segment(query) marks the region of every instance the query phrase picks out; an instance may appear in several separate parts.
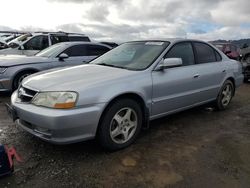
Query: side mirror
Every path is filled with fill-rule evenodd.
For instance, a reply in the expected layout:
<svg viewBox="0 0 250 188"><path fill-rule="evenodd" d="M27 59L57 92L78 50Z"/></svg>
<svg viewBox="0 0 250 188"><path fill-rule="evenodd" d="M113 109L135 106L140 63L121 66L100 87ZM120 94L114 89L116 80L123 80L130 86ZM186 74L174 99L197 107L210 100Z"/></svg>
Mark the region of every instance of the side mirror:
<svg viewBox="0 0 250 188"><path fill-rule="evenodd" d="M183 63L181 58L165 58L167 59L162 59L162 61L161 61L156 69L157 70L163 70L167 68L176 67L181 66Z"/></svg>
<svg viewBox="0 0 250 188"><path fill-rule="evenodd" d="M64 61L63 60L70 57L65 53L63 53L58 56L58 57L60 61Z"/></svg>

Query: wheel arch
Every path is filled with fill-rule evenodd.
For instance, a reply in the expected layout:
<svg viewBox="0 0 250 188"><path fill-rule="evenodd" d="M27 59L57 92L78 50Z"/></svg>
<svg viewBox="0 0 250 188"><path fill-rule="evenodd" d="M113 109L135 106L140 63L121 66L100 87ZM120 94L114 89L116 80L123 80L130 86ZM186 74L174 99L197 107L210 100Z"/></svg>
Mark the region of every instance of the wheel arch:
<svg viewBox="0 0 250 188"><path fill-rule="evenodd" d="M107 104L102 112L98 122L98 126L97 130L98 132L99 126L100 124L103 119L106 112L111 106L113 104L117 101L123 99L131 99L138 103L142 110L143 116L142 124L142 128L147 129L149 125L149 110L143 97L140 95L136 93L132 92L130 92L126 93L120 94L112 98Z"/></svg>
<svg viewBox="0 0 250 188"><path fill-rule="evenodd" d="M13 75L12 80L12 81L11 85L13 89L14 83L14 81L18 75L19 75L26 72L30 72L34 73L39 72L39 70L34 68L26 68L22 69L18 71Z"/></svg>
<svg viewBox="0 0 250 188"><path fill-rule="evenodd" d="M236 87L235 83L235 79L233 77L229 77L225 80L228 80L232 82L234 87L233 96L235 93L235 87Z"/></svg>

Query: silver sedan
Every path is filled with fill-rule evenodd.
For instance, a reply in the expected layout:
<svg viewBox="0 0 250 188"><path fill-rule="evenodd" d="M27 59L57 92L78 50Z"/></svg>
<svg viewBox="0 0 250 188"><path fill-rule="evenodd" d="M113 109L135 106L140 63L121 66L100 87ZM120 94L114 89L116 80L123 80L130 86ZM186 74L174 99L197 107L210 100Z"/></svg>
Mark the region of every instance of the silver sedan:
<svg viewBox="0 0 250 188"><path fill-rule="evenodd" d="M89 64L41 74L36 74L24 79L20 88L12 96L8 110L11 116L18 126L30 133L46 141L58 144L67 144L95 138L99 139L101 145L110 150L116 150L126 147L135 141L142 127L148 127L149 121L160 117L207 103L212 103L218 110L223 110L228 107L236 89L243 82L242 68L240 63L230 59L212 45L198 40L164 39L166 40L148 40L129 42L123 44L94 60Z"/></svg>
<svg viewBox="0 0 250 188"><path fill-rule="evenodd" d="M0 55L0 91L13 91L18 88L19 85L24 78L29 75L41 71L51 69L59 67L72 66L84 64L105 53L111 49L111 47L99 43L87 42L65 42L63 43L59 43L49 47L38 53L34 56L12 55Z"/></svg>

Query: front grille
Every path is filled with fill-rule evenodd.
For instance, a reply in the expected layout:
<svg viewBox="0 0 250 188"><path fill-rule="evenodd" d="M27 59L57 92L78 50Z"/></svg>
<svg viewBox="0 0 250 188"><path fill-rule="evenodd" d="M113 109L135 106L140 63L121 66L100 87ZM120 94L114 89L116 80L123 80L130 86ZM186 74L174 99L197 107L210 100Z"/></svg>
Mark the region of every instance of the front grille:
<svg viewBox="0 0 250 188"><path fill-rule="evenodd" d="M30 102L37 93L37 91L29 89L25 87L21 86L18 90L18 97L21 101L22 102Z"/></svg>
<svg viewBox="0 0 250 188"><path fill-rule="evenodd" d="M24 126L28 128L33 130L34 128L34 126L30 123L26 121L22 120L20 120L20 123Z"/></svg>

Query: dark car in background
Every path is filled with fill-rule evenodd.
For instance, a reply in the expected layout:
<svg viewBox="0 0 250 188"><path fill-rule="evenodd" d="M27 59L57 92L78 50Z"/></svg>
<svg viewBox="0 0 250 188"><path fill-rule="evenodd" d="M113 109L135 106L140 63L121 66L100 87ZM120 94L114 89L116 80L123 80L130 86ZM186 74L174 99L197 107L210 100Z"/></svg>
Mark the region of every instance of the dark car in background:
<svg viewBox="0 0 250 188"><path fill-rule="evenodd" d="M212 42L212 44L222 51L225 55L227 55L230 59L239 60L240 58L239 48L235 45L231 43L218 43Z"/></svg>
<svg viewBox="0 0 250 188"><path fill-rule="evenodd" d="M241 47L240 52L241 61L243 65L243 67L244 81L247 82L248 82L248 81L250 78L250 46L246 43Z"/></svg>

